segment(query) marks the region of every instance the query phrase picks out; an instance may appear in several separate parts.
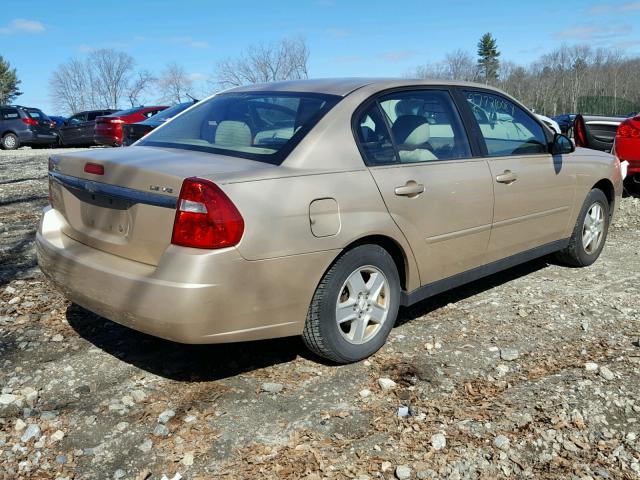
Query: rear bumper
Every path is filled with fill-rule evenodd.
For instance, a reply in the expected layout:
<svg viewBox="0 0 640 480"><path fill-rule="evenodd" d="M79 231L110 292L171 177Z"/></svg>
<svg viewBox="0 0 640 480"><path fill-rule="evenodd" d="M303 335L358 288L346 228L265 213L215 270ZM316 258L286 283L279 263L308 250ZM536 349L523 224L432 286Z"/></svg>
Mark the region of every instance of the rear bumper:
<svg viewBox="0 0 640 480"><path fill-rule="evenodd" d="M121 145L122 143L122 136L106 134L99 134L95 133L93 138L95 143L99 145L104 145L108 146Z"/></svg>
<svg viewBox="0 0 640 480"><path fill-rule="evenodd" d="M146 265L95 249L67 237L60 231L66 220L56 211L47 206L36 239L37 261L46 276L75 303L106 318L136 330L180 343L220 343L280 337L301 334L310 301L321 276L337 253L333 251L259 261L246 261L235 248L210 251L169 246L157 266Z"/></svg>

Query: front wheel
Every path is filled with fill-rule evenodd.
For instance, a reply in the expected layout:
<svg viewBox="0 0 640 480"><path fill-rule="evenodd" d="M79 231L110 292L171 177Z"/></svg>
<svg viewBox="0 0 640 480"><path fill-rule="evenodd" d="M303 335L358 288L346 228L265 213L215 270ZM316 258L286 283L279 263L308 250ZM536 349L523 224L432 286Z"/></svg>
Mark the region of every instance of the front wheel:
<svg viewBox="0 0 640 480"><path fill-rule="evenodd" d="M304 342L309 349L321 356L337 363L348 363L358 361L368 357L377 351L385 342L397 316L400 300L400 282L397 268L392 258L386 250L377 245L362 245L344 253L325 274L315 292L307 316L303 336Z"/></svg>
<svg viewBox="0 0 640 480"><path fill-rule="evenodd" d="M593 189L588 194L579 215L568 246L557 254L559 260L569 265L579 267L589 266L597 260L604 246L608 231L610 216L608 199L600 189Z"/></svg>

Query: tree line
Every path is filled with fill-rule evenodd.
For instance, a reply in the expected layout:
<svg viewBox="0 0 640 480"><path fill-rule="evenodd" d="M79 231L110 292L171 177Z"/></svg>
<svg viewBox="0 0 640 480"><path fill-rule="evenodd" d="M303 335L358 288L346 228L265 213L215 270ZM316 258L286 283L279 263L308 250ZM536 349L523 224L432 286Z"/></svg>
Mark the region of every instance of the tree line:
<svg viewBox="0 0 640 480"><path fill-rule="evenodd" d="M536 111L550 116L566 113L577 113L603 115L625 115L640 110L640 58L626 57L620 50L597 48L586 45L562 46L540 57L528 65L521 65L508 61L500 61L500 55L495 38L488 32L478 42L477 58L466 50L457 50L447 54L442 61L429 63L416 68L408 75L423 78L480 82L499 87Z"/></svg>
<svg viewBox="0 0 640 480"><path fill-rule="evenodd" d="M552 116L563 113L582 113L607 115L626 114L640 110L640 58L626 56L618 50L592 47L588 45L562 46L526 65L501 60L497 42L491 33L486 33L478 41L476 55L460 49L447 54L442 61L424 64L409 72L408 76L421 78L472 81L496 86L506 91L537 112ZM199 92L194 92L194 80L180 63L170 63L157 73L137 68L135 60L127 53L110 49L90 51L84 58L72 58L58 66L50 75L49 90L52 103L58 111L70 114L83 110L132 107L152 100L165 103L178 103L187 101ZM225 59L218 63L214 74L207 84L206 92L247 84L284 80L308 78L309 47L303 38L286 38L276 43L250 46L236 58ZM21 94L16 71L0 56L0 104L9 103Z"/></svg>

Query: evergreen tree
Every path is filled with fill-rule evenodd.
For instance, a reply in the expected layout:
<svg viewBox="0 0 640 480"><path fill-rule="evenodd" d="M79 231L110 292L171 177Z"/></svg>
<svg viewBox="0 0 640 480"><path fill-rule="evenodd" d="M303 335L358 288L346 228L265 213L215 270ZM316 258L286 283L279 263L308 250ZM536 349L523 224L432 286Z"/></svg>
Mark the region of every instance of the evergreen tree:
<svg viewBox="0 0 640 480"><path fill-rule="evenodd" d="M19 91L18 86L21 82L17 77L16 70L11 68L9 62L4 60L0 54L0 104L7 104L9 103L18 96L23 93Z"/></svg>
<svg viewBox="0 0 640 480"><path fill-rule="evenodd" d="M478 43L478 64L480 76L486 84L494 84L498 81L499 59L500 53L497 48L497 42L489 32L483 35Z"/></svg>

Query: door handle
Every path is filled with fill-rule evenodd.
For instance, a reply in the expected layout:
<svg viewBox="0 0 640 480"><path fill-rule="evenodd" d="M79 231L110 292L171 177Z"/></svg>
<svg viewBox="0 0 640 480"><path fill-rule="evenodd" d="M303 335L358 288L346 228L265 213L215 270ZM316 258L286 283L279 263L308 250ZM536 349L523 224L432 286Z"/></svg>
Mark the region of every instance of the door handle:
<svg viewBox="0 0 640 480"><path fill-rule="evenodd" d="M425 191L425 188L423 184L419 184L411 179L403 186L396 187L394 191L396 196L406 196L411 198L419 195Z"/></svg>
<svg viewBox="0 0 640 480"><path fill-rule="evenodd" d="M510 170L506 170L501 174L496 176L496 181L499 183L510 184L516 181L517 177L516 173L510 171Z"/></svg>

